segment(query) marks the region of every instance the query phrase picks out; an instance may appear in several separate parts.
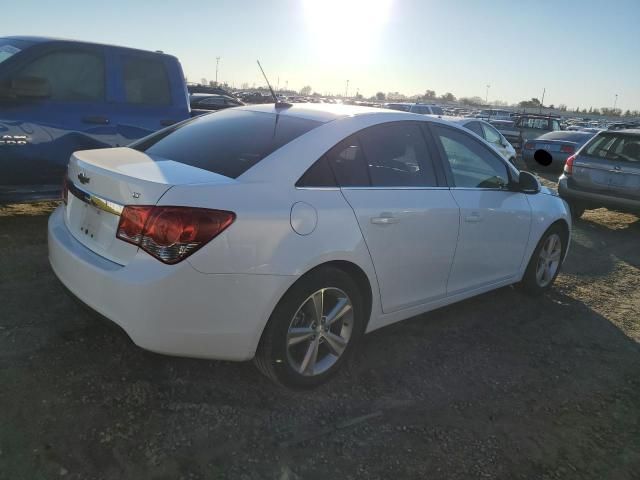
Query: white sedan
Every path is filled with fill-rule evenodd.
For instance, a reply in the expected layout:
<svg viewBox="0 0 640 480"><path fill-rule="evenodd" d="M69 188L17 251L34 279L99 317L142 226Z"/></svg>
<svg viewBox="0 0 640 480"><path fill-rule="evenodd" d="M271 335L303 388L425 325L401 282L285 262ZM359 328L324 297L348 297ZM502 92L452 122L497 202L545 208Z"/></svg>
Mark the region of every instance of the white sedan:
<svg viewBox="0 0 640 480"><path fill-rule="evenodd" d="M338 370L366 332L516 282L532 293L540 293L551 287L568 249L571 225L568 206L527 172L519 172L471 132L444 120L413 114L360 107L308 104L292 106L284 104L239 107L199 117L165 129L126 148L80 151L71 156L65 187L65 201L49 218L49 254L52 268L65 286L84 303L121 326L139 347L166 354L242 361L252 359L267 376L284 385L301 387L318 385Z"/></svg>
<svg viewBox="0 0 640 480"><path fill-rule="evenodd" d="M515 165L517 152L507 139L493 126L489 122L475 118L454 118L448 120L458 124L473 132L492 146L504 158L514 165Z"/></svg>

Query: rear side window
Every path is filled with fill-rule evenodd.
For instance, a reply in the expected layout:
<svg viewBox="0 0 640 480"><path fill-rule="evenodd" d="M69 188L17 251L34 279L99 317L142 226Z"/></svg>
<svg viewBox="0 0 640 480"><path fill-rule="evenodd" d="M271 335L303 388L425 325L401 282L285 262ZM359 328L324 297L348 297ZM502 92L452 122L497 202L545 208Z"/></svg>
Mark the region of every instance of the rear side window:
<svg viewBox="0 0 640 480"><path fill-rule="evenodd" d="M482 138L483 138L483 132L481 126L479 122L470 122L463 126L472 131Z"/></svg>
<svg viewBox="0 0 640 480"><path fill-rule="evenodd" d="M24 67L18 74L22 77L37 77L48 81L50 92L50 99L56 101L103 101L105 97L105 69L103 56L94 52L68 50L52 52L39 57Z"/></svg>
<svg viewBox="0 0 640 480"><path fill-rule="evenodd" d="M634 135L610 133L605 133L597 136L587 145L585 152L588 156L608 159L617 161L640 162L640 135Z"/></svg>
<svg viewBox="0 0 640 480"><path fill-rule="evenodd" d="M171 98L169 82L163 61L161 59L140 57L141 56L125 56L123 62L123 69L125 93L125 98L127 103L139 105L167 105L171 104Z"/></svg>
<svg viewBox="0 0 640 480"><path fill-rule="evenodd" d="M153 135L131 145L131 147L146 153L206 170L232 178L236 178L274 151L321 124L316 121L283 115L231 109L227 109L199 117Z"/></svg>
<svg viewBox="0 0 640 480"><path fill-rule="evenodd" d="M365 129L358 134L368 163L372 186L389 187L402 186L436 186L435 174L421 129L416 123L402 123L384 124Z"/></svg>
<svg viewBox="0 0 640 480"><path fill-rule="evenodd" d="M338 184L343 187L364 186L370 186L370 181L365 158L360 143L355 135L354 135L342 141L330 150L326 155L329 163L334 173Z"/></svg>
<svg viewBox="0 0 640 480"><path fill-rule="evenodd" d="M438 106L432 106L431 109L433 114L436 115L444 115L444 112L442 108Z"/></svg>

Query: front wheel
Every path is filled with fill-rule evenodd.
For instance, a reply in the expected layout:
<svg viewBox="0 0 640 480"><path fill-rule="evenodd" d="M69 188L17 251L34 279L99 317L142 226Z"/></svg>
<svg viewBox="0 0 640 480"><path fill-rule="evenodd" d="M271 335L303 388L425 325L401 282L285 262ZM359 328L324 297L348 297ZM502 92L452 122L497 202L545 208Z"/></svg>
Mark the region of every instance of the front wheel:
<svg viewBox="0 0 640 480"><path fill-rule="evenodd" d="M353 351L363 334L365 321L362 297L356 283L345 271L332 267L324 267L311 272L295 283L283 297L273 312L261 339L254 361L259 370L276 383L295 388L309 388L321 384L338 371Z"/></svg>
<svg viewBox="0 0 640 480"><path fill-rule="evenodd" d="M553 225L544 234L538 244L530 260L521 283L522 288L529 294L538 295L550 289L558 274L566 251L568 238L565 230L558 225Z"/></svg>

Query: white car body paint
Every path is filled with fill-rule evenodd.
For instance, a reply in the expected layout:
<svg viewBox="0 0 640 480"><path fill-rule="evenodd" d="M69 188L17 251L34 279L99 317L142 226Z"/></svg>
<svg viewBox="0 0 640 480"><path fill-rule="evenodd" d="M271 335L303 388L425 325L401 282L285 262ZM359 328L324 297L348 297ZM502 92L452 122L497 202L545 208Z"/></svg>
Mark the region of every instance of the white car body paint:
<svg viewBox="0 0 640 480"><path fill-rule="evenodd" d="M299 188L294 185L309 167L339 141L366 127L382 123L411 120L460 127L443 120L416 114L348 106L298 105L279 113L328 122L289 142L235 179L124 148L75 153L70 160L69 177L77 187L116 204L188 206L234 211L237 220L220 235L177 265L165 265L136 247L115 238L118 216L100 211L70 196L69 204L56 209L49 221L49 255L53 270L70 291L95 310L121 326L139 346L157 352L176 355L237 360L252 359L270 314L287 290L305 273L326 262L348 262L362 270L370 283L372 299L368 331L520 280L537 242L552 223L560 220L571 226L568 208L560 198L545 191L531 195L513 192L467 191L447 188ZM273 105L241 107L241 109L273 112ZM75 177L84 171L92 180L82 186ZM476 211L484 222L464 221ZM80 228L88 225L95 237L87 237ZM513 175L519 174L513 166L507 165ZM482 272L491 264L497 268Z"/></svg>

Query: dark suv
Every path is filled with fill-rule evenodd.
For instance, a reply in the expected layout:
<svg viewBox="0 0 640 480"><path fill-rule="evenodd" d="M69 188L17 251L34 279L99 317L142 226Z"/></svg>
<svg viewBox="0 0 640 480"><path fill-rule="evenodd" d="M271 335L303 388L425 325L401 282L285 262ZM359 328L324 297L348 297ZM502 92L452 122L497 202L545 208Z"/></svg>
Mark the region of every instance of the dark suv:
<svg viewBox="0 0 640 480"><path fill-rule="evenodd" d="M605 207L616 210L640 213L640 129L622 130L600 132L575 154L567 159L562 176L559 178L558 191L561 197L569 203L573 218L579 218L585 209Z"/></svg>

